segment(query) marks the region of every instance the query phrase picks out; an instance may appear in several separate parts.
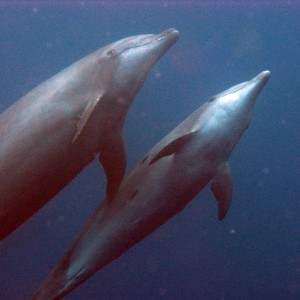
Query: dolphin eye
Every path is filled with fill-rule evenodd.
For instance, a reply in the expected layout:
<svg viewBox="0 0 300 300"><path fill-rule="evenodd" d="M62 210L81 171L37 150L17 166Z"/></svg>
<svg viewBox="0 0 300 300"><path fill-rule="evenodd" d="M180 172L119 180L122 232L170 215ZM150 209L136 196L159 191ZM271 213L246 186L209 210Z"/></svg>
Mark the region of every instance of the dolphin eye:
<svg viewBox="0 0 300 300"><path fill-rule="evenodd" d="M212 97L207 101L210 103L216 100L216 96L214 96Z"/></svg>
<svg viewBox="0 0 300 300"><path fill-rule="evenodd" d="M109 56L114 56L116 54L116 50L114 49L109 50L107 53Z"/></svg>

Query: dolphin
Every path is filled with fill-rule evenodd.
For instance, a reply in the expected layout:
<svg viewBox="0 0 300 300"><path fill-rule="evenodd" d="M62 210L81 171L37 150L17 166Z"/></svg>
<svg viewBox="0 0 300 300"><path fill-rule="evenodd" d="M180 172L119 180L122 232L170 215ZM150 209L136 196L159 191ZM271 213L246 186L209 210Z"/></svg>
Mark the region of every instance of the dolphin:
<svg viewBox="0 0 300 300"><path fill-rule="evenodd" d="M33 300L60 299L86 280L94 273L112 261L147 236L170 218L179 212L210 182L212 191L218 201L218 214L220 221L225 217L230 206L232 195L232 181L228 163L228 159L234 148L247 128L249 124L256 99L269 79L270 71L264 71L249 81L237 85L211 98L150 150L123 180L114 198L110 201L104 200L96 210L88 221L63 257L33 296Z"/></svg>
<svg viewBox="0 0 300 300"><path fill-rule="evenodd" d="M141 35L125 38L104 47L80 60L39 85L6 110L0 116L0 240L6 237L44 205L63 188L85 167L98 155L107 177L107 184L106 193L107 199L113 198L124 175L126 161L123 140L123 125L129 107L155 62L175 43L179 36L179 32L174 29L168 29L157 35L153 34Z"/></svg>

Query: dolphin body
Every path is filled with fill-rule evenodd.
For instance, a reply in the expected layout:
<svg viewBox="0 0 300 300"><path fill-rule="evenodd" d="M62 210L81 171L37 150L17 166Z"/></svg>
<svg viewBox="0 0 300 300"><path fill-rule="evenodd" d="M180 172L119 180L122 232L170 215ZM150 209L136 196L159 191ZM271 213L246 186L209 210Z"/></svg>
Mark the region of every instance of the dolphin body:
<svg viewBox="0 0 300 300"><path fill-rule="evenodd" d="M106 194L108 199L113 198L124 175L126 161L122 134L124 121L129 107L155 62L174 44L180 34L175 29L169 29L159 34L142 35L125 38L100 49L75 63L41 84L23 97L0 115L0 239L4 239L8 235L42 207L98 155L107 177L107 185Z"/></svg>
<svg viewBox="0 0 300 300"><path fill-rule="evenodd" d="M131 172L123 180L113 200L109 201L105 200L95 211L62 259L34 295L33 299L60 299L90 277L94 273L118 257L152 232L174 215L181 211L192 199L198 193L211 181L211 188L218 202L219 217L220 221L225 217L230 205L232 194L232 182L227 160L249 124L256 99L269 79L270 71L264 71L249 81L237 85L211 98L150 150Z"/></svg>

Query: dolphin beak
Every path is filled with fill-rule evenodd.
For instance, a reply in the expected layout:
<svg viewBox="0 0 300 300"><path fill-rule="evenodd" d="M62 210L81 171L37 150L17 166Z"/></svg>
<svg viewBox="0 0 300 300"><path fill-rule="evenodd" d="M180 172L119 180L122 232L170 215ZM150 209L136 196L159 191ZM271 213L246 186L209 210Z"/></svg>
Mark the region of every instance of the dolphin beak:
<svg viewBox="0 0 300 300"><path fill-rule="evenodd" d="M174 44L177 40L179 37L179 33L176 29L170 28L158 34L153 34L145 35L144 38L143 38L137 42L136 46L143 46L154 42L158 42L163 41L164 43L169 42L170 42L170 46Z"/></svg>
<svg viewBox="0 0 300 300"><path fill-rule="evenodd" d="M136 46L138 47L150 45L155 48L155 52L157 56L158 57L162 56L177 40L179 37L179 32L175 29L171 28L164 31L158 34L153 34L145 36L145 37L137 42Z"/></svg>
<svg viewBox="0 0 300 300"><path fill-rule="evenodd" d="M264 71L260 73L254 78L253 79L253 80L261 82L261 84L265 85L268 81L270 77L270 71L266 70L267 71Z"/></svg>
<svg viewBox="0 0 300 300"><path fill-rule="evenodd" d="M175 29L171 28L164 31L159 34L156 35L156 39L157 41L162 40L166 40L170 42L171 44L171 45L175 43L179 37L179 31L178 31Z"/></svg>
<svg viewBox="0 0 300 300"><path fill-rule="evenodd" d="M249 105L251 102L253 106L258 96L264 88L270 77L270 71L267 70L260 73L256 76L247 82L245 84L241 89L241 91L249 96L245 98L245 101L249 101Z"/></svg>
<svg viewBox="0 0 300 300"><path fill-rule="evenodd" d="M157 35L157 42L161 43L162 45L162 50L163 54L176 42L179 37L179 31L175 30L177 29L170 28L172 29L168 29Z"/></svg>
<svg viewBox="0 0 300 300"><path fill-rule="evenodd" d="M270 77L270 71L267 70L260 73L251 80L250 81L249 83L253 83L258 93L262 92L261 91L264 87L268 81Z"/></svg>
<svg viewBox="0 0 300 300"><path fill-rule="evenodd" d="M154 35L154 39L152 42L154 46L155 44L156 50L156 52L159 57L163 55L177 40L179 37L179 32L176 30L172 28L170 29L168 29L160 33L161 34Z"/></svg>

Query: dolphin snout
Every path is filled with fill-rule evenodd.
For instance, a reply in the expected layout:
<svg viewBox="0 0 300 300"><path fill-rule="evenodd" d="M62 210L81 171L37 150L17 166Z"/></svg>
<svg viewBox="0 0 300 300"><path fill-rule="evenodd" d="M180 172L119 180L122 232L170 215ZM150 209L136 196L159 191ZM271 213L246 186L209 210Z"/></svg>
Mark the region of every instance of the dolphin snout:
<svg viewBox="0 0 300 300"><path fill-rule="evenodd" d="M257 76L253 78L255 81L259 81L265 85L268 81L270 77L270 73L271 74L269 70L266 70L262 72L257 75Z"/></svg>

